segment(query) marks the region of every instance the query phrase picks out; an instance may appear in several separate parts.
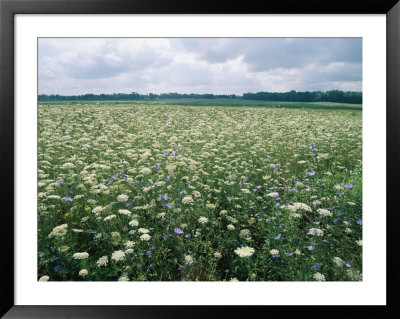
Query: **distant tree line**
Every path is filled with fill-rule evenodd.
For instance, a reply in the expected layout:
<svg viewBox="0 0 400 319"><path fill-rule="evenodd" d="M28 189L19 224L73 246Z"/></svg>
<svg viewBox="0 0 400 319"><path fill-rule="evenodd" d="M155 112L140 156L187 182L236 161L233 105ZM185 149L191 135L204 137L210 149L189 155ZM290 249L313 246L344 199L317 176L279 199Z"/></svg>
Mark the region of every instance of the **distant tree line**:
<svg viewBox="0 0 400 319"><path fill-rule="evenodd" d="M46 95L44 94L38 95L38 102L64 101L112 101L131 100L142 101L157 100L180 99L236 99L251 100L274 101L312 102L320 102L324 101L329 102L334 102L358 104L362 104L362 92L356 92L333 90L324 92L318 91L308 92L297 92L293 90L289 92L268 92L244 93L242 96L233 94L229 95L199 94L193 94L167 93L155 94L151 93L147 94L140 94L135 92L129 93L97 94L90 94L66 96L62 95Z"/></svg>
<svg viewBox="0 0 400 319"><path fill-rule="evenodd" d="M293 91L280 93L274 92L245 93L242 98L246 100L280 101L305 102L323 102L321 101L332 102L349 103L356 104L362 104L362 92L357 92L334 90L324 92L318 91L308 92L310 91L302 92Z"/></svg>

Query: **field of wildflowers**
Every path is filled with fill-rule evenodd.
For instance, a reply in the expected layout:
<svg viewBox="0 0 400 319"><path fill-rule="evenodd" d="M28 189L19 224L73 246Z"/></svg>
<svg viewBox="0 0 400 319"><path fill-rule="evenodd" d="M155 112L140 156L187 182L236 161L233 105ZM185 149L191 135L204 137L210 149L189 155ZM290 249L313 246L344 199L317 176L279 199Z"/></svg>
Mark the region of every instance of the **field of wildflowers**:
<svg viewBox="0 0 400 319"><path fill-rule="evenodd" d="M38 281L340 281L362 281L362 113L358 111L191 106L139 105L38 105Z"/></svg>

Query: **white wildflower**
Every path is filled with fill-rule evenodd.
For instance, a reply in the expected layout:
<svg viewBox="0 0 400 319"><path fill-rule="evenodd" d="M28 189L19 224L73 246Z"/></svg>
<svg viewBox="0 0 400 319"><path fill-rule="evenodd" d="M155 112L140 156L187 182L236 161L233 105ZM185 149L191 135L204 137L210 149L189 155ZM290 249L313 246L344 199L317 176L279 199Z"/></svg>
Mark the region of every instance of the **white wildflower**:
<svg viewBox="0 0 400 319"><path fill-rule="evenodd" d="M157 218L162 219L164 219L166 215L166 213L164 212L162 213L157 214Z"/></svg>
<svg viewBox="0 0 400 319"><path fill-rule="evenodd" d="M326 209L318 209L317 211L320 215L325 216L332 216L332 212Z"/></svg>
<svg viewBox="0 0 400 319"><path fill-rule="evenodd" d="M116 262L121 261L125 259L125 252L121 250L117 250L119 251L114 251L112 254L112 255L111 259L116 261L118 261Z"/></svg>
<svg viewBox="0 0 400 319"><path fill-rule="evenodd" d="M83 269L79 271L79 276L82 276L83 277L88 275L88 270L84 269Z"/></svg>
<svg viewBox="0 0 400 319"><path fill-rule="evenodd" d="M362 281L362 273L361 275L360 271L353 269L347 269L346 272L350 279L356 281Z"/></svg>
<svg viewBox="0 0 400 319"><path fill-rule="evenodd" d="M243 247L237 248L237 249L233 251L240 257L248 257L253 255L256 249L246 246Z"/></svg>
<svg viewBox="0 0 400 319"><path fill-rule="evenodd" d="M42 276L39 280L41 282L47 282L50 278L51 277L44 275L46 276Z"/></svg>
<svg viewBox="0 0 400 319"><path fill-rule="evenodd" d="M147 234L144 234L140 236L140 240L143 241L149 241L151 238L151 236Z"/></svg>
<svg viewBox="0 0 400 319"><path fill-rule="evenodd" d="M130 221L129 224L129 225L133 227L137 227L139 224L139 222L135 219L134 219Z"/></svg>
<svg viewBox="0 0 400 319"><path fill-rule="evenodd" d="M191 266L192 265L194 261L192 256L188 255L186 255L185 258L185 265Z"/></svg>
<svg viewBox="0 0 400 319"><path fill-rule="evenodd" d="M270 197L275 197L279 196L279 193L277 192L270 192L272 193L268 193L267 196Z"/></svg>
<svg viewBox="0 0 400 319"><path fill-rule="evenodd" d="M52 231L48 236L49 238L56 237L62 237L66 235L68 226L67 224L62 224L62 225L54 227Z"/></svg>
<svg viewBox="0 0 400 319"><path fill-rule="evenodd" d="M102 206L99 206L95 207L92 211L92 213L97 214L102 212L103 208Z"/></svg>
<svg viewBox="0 0 400 319"><path fill-rule="evenodd" d="M106 266L108 263L108 258L107 256L103 256L99 258L96 263L97 265L97 266L101 267L102 266Z"/></svg>
<svg viewBox="0 0 400 319"><path fill-rule="evenodd" d="M280 251L279 253L279 250L275 249L271 249L273 250L270 250L270 254L274 256L277 255L279 255Z"/></svg>
<svg viewBox="0 0 400 319"><path fill-rule="evenodd" d="M77 252L79 253L75 253L73 256L74 259L87 259L89 256L90 255L86 252Z"/></svg>
<svg viewBox="0 0 400 319"><path fill-rule="evenodd" d="M125 194L121 194L117 196L117 201L120 202L127 202L129 198L129 196Z"/></svg>
<svg viewBox="0 0 400 319"><path fill-rule="evenodd" d="M308 235L324 236L323 235L324 233L322 232L324 231L318 228L311 228L308 233Z"/></svg>
<svg viewBox="0 0 400 319"><path fill-rule="evenodd" d="M219 252L214 252L213 256L216 258L220 259L222 256L223 255Z"/></svg>
<svg viewBox="0 0 400 319"><path fill-rule="evenodd" d="M126 275L122 276L117 280L120 282L126 282L131 280L126 276L124 276Z"/></svg>
<svg viewBox="0 0 400 319"><path fill-rule="evenodd" d="M149 168L145 167L141 169L141 173L144 175L146 175L151 174L151 170Z"/></svg>
<svg viewBox="0 0 400 319"><path fill-rule="evenodd" d="M119 214L121 214L126 216L130 216L132 214L129 210L125 209L120 209L118 210Z"/></svg>
<svg viewBox="0 0 400 319"><path fill-rule="evenodd" d="M316 272L313 276L314 279L318 281L326 281L326 279L324 275L318 272Z"/></svg>
<svg viewBox="0 0 400 319"><path fill-rule="evenodd" d="M192 197L190 196L186 196L182 199L182 203L186 205L189 204L193 203L194 202Z"/></svg>
<svg viewBox="0 0 400 319"><path fill-rule="evenodd" d="M206 224L208 222L208 218L204 217L200 217L198 220L198 222L202 224Z"/></svg>
<svg viewBox="0 0 400 319"><path fill-rule="evenodd" d="M243 238L250 236L251 233L250 232L248 229L242 229L239 234L240 237Z"/></svg>
<svg viewBox="0 0 400 319"><path fill-rule="evenodd" d="M126 248L132 248L134 246L134 242L132 241L126 241L128 242L124 242L126 243L124 244Z"/></svg>
<svg viewBox="0 0 400 319"><path fill-rule="evenodd" d="M110 215L104 218L104 221L108 221L114 218L116 218L116 216L117 215L113 214L111 215Z"/></svg>
<svg viewBox="0 0 400 319"><path fill-rule="evenodd" d="M143 228L139 228L138 231L138 233L143 234L148 234L150 231L147 229Z"/></svg>
<svg viewBox="0 0 400 319"><path fill-rule="evenodd" d="M343 266L345 262L339 257L335 257L334 256L333 261L337 266L341 267Z"/></svg>

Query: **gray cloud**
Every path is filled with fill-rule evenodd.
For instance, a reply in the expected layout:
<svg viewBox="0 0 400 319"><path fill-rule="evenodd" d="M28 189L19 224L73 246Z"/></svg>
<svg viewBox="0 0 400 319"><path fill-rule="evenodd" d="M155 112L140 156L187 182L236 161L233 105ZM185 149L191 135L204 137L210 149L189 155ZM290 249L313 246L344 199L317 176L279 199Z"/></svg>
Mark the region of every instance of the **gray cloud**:
<svg viewBox="0 0 400 319"><path fill-rule="evenodd" d="M129 92L150 93L170 92L189 93L232 93L239 94L252 91L327 90L331 89L362 90L362 38L170 38L150 39L140 38L95 38L91 39L77 38L41 38L39 42L38 73L40 94L73 94Z"/></svg>

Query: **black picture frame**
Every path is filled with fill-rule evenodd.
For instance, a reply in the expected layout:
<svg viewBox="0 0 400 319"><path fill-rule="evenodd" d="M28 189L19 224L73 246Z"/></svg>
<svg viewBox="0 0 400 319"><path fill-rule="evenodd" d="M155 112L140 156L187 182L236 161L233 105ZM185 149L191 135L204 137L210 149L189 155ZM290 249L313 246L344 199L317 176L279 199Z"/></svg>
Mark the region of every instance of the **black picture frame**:
<svg viewBox="0 0 400 319"><path fill-rule="evenodd" d="M398 164L400 160L399 152L400 120L400 3L396 0L287 0L258 2L251 0L239 3L228 1L135 0L0 0L0 60L0 125L1 209L1 220L2 228L0 232L2 246L0 263L1 269L1 305L0 314L6 318L157 318L187 316L192 318L209 316L224 317L233 315L247 317L257 311L266 316L289 314L300 316L321 315L350 317L364 315L387 318L399 316L396 294L399 281L394 260L398 252L398 240L395 234L398 223L398 211L396 198L399 189L396 185L399 175ZM387 50L387 66L386 145L387 149L386 156L387 195L386 200L387 238L387 306L238 306L234 307L220 306L16 306L14 300L14 186L14 159L14 14L128 14L309 14L385 14L387 22L386 36Z"/></svg>

